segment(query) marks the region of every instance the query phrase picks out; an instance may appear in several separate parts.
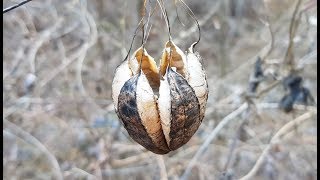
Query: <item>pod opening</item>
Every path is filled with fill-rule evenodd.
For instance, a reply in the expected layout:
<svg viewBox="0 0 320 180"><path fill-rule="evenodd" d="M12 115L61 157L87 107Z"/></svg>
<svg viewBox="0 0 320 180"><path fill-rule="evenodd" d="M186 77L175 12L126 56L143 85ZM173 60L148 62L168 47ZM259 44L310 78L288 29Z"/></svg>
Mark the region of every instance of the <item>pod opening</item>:
<svg viewBox="0 0 320 180"><path fill-rule="evenodd" d="M131 60L130 63L130 67L134 74L138 74L140 70L141 70L142 70L146 77L151 87L155 93L158 93L160 84L159 72L155 60L154 62L154 58L151 57L144 48L141 47L135 51L133 55L134 56Z"/></svg>
<svg viewBox="0 0 320 180"><path fill-rule="evenodd" d="M186 59L185 55L180 48L175 45L172 41L168 41L165 45L165 48L163 53L162 56L160 64L160 71L161 79L165 74L168 66L172 68L177 72L183 76L185 79L187 75L185 69L186 63Z"/></svg>

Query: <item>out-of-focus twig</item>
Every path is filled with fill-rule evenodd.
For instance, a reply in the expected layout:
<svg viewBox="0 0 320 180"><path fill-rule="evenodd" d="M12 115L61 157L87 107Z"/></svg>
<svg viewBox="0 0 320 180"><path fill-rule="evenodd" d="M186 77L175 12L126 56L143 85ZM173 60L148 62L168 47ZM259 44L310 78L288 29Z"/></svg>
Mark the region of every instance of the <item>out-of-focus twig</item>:
<svg viewBox="0 0 320 180"><path fill-rule="evenodd" d="M5 119L3 119L5 130L6 128L8 129L18 137L31 144L39 149L47 158L49 163L51 164L53 172L55 173L56 179L62 180L63 178L58 161L57 160L53 154L38 140L33 136L19 127L13 123Z"/></svg>
<svg viewBox="0 0 320 180"><path fill-rule="evenodd" d="M244 122L242 122L239 127L238 127L236 132L232 140L232 142L229 148L229 151L227 156L227 160L225 165L223 169L225 171L227 171L231 163L231 161L233 157L235 149L236 149L239 138L240 130L241 129Z"/></svg>
<svg viewBox="0 0 320 180"><path fill-rule="evenodd" d="M220 6L222 1L218 1L211 9L207 15L206 16L199 20L199 26L202 26L207 23L208 19L209 21L210 19L217 11ZM185 31L181 31L183 32L179 33L179 37L173 40L178 44L186 37L191 36L189 35L193 33L198 29L197 24L193 25L192 27Z"/></svg>
<svg viewBox="0 0 320 180"><path fill-rule="evenodd" d="M81 5L80 17L84 19L82 21L86 23L87 26L91 33L90 34L90 39L88 43L88 45L85 51L84 50L78 58L77 67L77 75L76 73L77 82L80 88L80 90L84 96L87 96L87 94L83 85L82 76L81 74L82 70L83 63L86 56L87 50L94 45L97 41L98 34L97 29L97 27L93 17L87 10L87 6L86 1L83 2L86 2Z"/></svg>
<svg viewBox="0 0 320 180"><path fill-rule="evenodd" d="M124 175L128 177L131 174L137 174L142 172L151 171L155 169L156 169L157 165L155 164L149 163L151 164L143 165L139 165L131 167L126 167L114 169L108 169L102 170L103 177L111 177L117 175Z"/></svg>
<svg viewBox="0 0 320 180"><path fill-rule="evenodd" d="M272 138L269 145L265 148L259 158L256 162L252 169L244 176L239 180L248 180L253 178L262 164L264 160L268 154L274 144L278 143L281 137L291 130L293 128L299 125L305 121L311 118L317 112L308 112L304 114L289 122L282 127Z"/></svg>
<svg viewBox="0 0 320 180"><path fill-rule="evenodd" d="M146 153L137 154L139 155L132 156L122 159L115 159L111 160L111 165L114 167L124 167L134 163L141 162L143 162L145 160L150 160L151 155L152 156L151 152L144 152Z"/></svg>
<svg viewBox="0 0 320 180"><path fill-rule="evenodd" d="M78 50L69 56L65 58L68 59L65 61L56 68L44 78L41 80L39 84L42 89L45 86L53 79L62 71L78 58L82 53L88 49L88 44L86 43L82 45L81 48L77 49Z"/></svg>
<svg viewBox="0 0 320 180"><path fill-rule="evenodd" d="M49 40L50 40L50 37L53 32L60 27L62 22L62 18L61 18L57 20L54 25L53 25L49 28L41 32L37 38L37 40L30 45L30 49L25 59L29 62L30 66L30 69L31 73L36 73L35 65L36 57L38 51L43 44Z"/></svg>
<svg viewBox="0 0 320 180"><path fill-rule="evenodd" d="M78 174L81 174L85 176L89 179L96 179L96 176L92 175L94 174L91 174L88 172L84 170L77 167L74 167L70 170L69 169L69 173L70 171Z"/></svg>
<svg viewBox="0 0 320 180"><path fill-rule="evenodd" d="M273 89L274 88L278 85L279 85L281 81L277 80L273 82L268 86L264 89L258 92L257 95L251 95L249 96L248 94L248 97L260 98L262 96L266 93Z"/></svg>
<svg viewBox="0 0 320 180"><path fill-rule="evenodd" d="M160 179L163 180L167 180L168 178L167 172L166 170L165 163L163 157L164 156L157 155L156 156L160 171Z"/></svg>
<svg viewBox="0 0 320 180"><path fill-rule="evenodd" d="M293 41L295 34L296 30L298 26L296 18L297 13L298 13L301 2L301 0L298 0L296 5L292 16L291 19L289 31L289 44L287 49L286 52L284 60L284 64L289 66L289 71L295 70L294 69L294 56L293 51L292 53L294 43Z"/></svg>
<svg viewBox="0 0 320 180"><path fill-rule="evenodd" d="M33 0L25 0L17 4L4 9L3 11L3 15L4 14L10 11L23 5L24 4L28 3L29 2Z"/></svg>
<svg viewBox="0 0 320 180"><path fill-rule="evenodd" d="M265 24L266 27L267 25L270 35L270 43L268 51L265 54L261 55L261 57L262 61L264 62L266 58L270 55L274 47L274 34L271 26L268 19L266 20L268 21L264 21L260 20Z"/></svg>
<svg viewBox="0 0 320 180"><path fill-rule="evenodd" d="M248 105L247 103L244 103L231 113L222 119L220 123L217 126L205 139L205 140L198 150L189 163L182 176L181 175L181 180L186 180L189 176L191 172L191 171L199 157L204 154L204 153L211 142L217 135L223 127L229 123L230 123L230 121L234 119L244 111L247 109Z"/></svg>

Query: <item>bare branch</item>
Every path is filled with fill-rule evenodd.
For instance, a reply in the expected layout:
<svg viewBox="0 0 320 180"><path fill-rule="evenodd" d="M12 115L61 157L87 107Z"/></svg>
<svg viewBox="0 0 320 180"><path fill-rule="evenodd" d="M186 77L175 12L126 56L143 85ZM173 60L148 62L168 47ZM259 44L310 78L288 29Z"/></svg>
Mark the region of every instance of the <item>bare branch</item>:
<svg viewBox="0 0 320 180"><path fill-rule="evenodd" d="M159 166L160 172L160 179L163 180L167 180L168 178L168 177L165 164L163 157L164 156L156 155L158 157L156 158Z"/></svg>
<svg viewBox="0 0 320 180"><path fill-rule="evenodd" d="M301 2L301 0L298 0L297 4L296 5L292 16L291 19L289 31L289 43L284 60L284 63L289 66L289 70L292 71L294 66L294 55L292 51L294 43L293 41L298 24L296 22L296 16L298 12Z"/></svg>
<svg viewBox="0 0 320 180"><path fill-rule="evenodd" d="M241 106L225 117L224 117L214 130L204 139L206 139L200 147L189 163L181 178L181 180L186 180L190 174L192 169L201 155L203 155L207 148L210 144L211 142L217 135L223 127L229 123L244 111L246 110L248 106L247 103L243 103Z"/></svg>
<svg viewBox="0 0 320 180"><path fill-rule="evenodd" d="M244 176L239 180L246 180L253 179L253 178L262 164L264 160L268 154L274 144L279 142L280 138L284 135L288 133L291 129L299 125L312 117L317 112L308 112L304 114L289 122L282 127L272 138L269 145L265 148L259 158L256 162L252 169Z"/></svg>
<svg viewBox="0 0 320 180"><path fill-rule="evenodd" d="M56 179L63 179L58 161L57 160L53 154L49 152L49 150L38 140L33 136L19 127L9 121L5 119L3 119L3 120L5 127L6 127L18 137L31 144L36 147L45 154L51 165L53 169L54 174L55 172ZM4 129L3 131L5 131Z"/></svg>
<svg viewBox="0 0 320 180"><path fill-rule="evenodd" d="M23 5L24 4L28 3L29 2L33 0L25 0L17 4L10 7L6 8L3 10L3 14L4 14L10 11Z"/></svg>

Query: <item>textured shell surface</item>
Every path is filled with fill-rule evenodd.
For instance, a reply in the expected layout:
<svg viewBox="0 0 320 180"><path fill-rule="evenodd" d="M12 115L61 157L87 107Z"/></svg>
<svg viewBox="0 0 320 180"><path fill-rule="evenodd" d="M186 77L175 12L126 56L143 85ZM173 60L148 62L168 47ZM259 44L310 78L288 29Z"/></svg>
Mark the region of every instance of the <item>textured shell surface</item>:
<svg viewBox="0 0 320 180"><path fill-rule="evenodd" d="M121 89L127 80L129 80L132 76L132 71L130 70L128 61L126 60L127 61L123 61L116 69L112 84L112 97L115 107L116 113L117 111L118 97L120 93Z"/></svg>
<svg viewBox="0 0 320 180"><path fill-rule="evenodd" d="M194 54L192 46L188 49L186 60L187 58L187 69L189 73L188 80L188 82L192 88L193 88L198 99L200 104L200 116L201 120L204 118L207 100L208 98L208 87L206 75L203 68L201 63L201 59L200 55L196 51Z"/></svg>
<svg viewBox="0 0 320 180"><path fill-rule="evenodd" d="M119 96L118 111L119 117L122 121L129 135L137 142L143 146L147 149L155 153L160 154L164 154L169 152L161 127L156 105L156 102L153 98L151 87L148 85L147 80L143 75L137 74L126 82L122 88ZM150 92L143 92L145 89ZM145 98L141 98L142 95ZM140 94L142 92L145 94Z"/></svg>
<svg viewBox="0 0 320 180"><path fill-rule="evenodd" d="M164 85L169 87L170 99L170 108L168 109L165 104L169 97L165 97L169 94L166 89L164 97L161 91L159 93L159 100L161 108L159 108L162 124L169 125L169 131L164 128L167 131L164 131L167 143L172 151L177 149L189 141L200 125L200 108L199 103L194 91L183 76L178 73L174 71L169 67L166 74L165 78L168 84ZM170 114L170 120L164 119ZM165 89L160 87L161 90ZM166 100L162 100L163 97Z"/></svg>
<svg viewBox="0 0 320 180"><path fill-rule="evenodd" d="M140 47L135 51L130 59L122 62L116 70L112 86L112 97L117 114L131 138L138 143L147 149L157 154L164 154L177 149L187 143L196 132L199 127L204 116L205 108L208 95L208 86L205 73L201 63L201 57L196 53L194 53L191 47L185 55L172 41L168 41L165 46L160 62L159 70L154 60L147 52L144 48Z"/></svg>

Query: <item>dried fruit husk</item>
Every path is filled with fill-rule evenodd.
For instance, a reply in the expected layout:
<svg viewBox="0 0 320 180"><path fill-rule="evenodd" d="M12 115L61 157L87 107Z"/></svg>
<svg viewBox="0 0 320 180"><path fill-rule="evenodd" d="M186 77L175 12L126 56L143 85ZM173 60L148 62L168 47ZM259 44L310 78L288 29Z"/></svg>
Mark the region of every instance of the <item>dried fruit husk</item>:
<svg viewBox="0 0 320 180"><path fill-rule="evenodd" d="M189 74L188 78L188 82L189 84L193 89L194 90L199 102L200 106L200 116L201 122L204 117L205 113L206 105L208 97L208 86L205 72L202 66L201 62L201 58L198 52L194 52L194 43L188 50L186 58L187 64L187 70Z"/></svg>
<svg viewBox="0 0 320 180"><path fill-rule="evenodd" d="M133 58L129 60L129 66L134 74L135 74L139 73L140 69L140 62L141 64L141 69L146 76L151 87L157 92L160 84L159 73L156 63L154 60L155 59L151 57L143 47L139 47L133 54Z"/></svg>
<svg viewBox="0 0 320 180"><path fill-rule="evenodd" d="M118 98L116 106L118 111L118 117L122 122L130 137L147 149L157 154L165 154L170 151L167 145L163 134L159 116L156 97L154 92L158 91L160 80L155 61L147 52L144 48L141 47L133 53L133 57L126 63L127 67L121 67L127 70L129 68L133 76L127 80L123 85L118 95ZM120 70L116 72L122 72L125 70ZM116 99L116 92L115 97Z"/></svg>
<svg viewBox="0 0 320 180"><path fill-rule="evenodd" d="M134 75L129 67L129 61L127 60L125 60L116 68L115 73L112 84L112 97L114 104L115 110L118 116L118 99L121 89L127 80L128 80Z"/></svg>
<svg viewBox="0 0 320 180"><path fill-rule="evenodd" d="M159 72L153 58L149 55L145 49L141 47L134 52L130 60L123 61L121 65L117 68L113 82L112 93L116 111L119 118L131 137L137 142L147 149L157 154L165 154L180 147L189 141L199 127L203 118L208 94L208 89L205 74L201 65L199 55L193 52L193 46L190 47L186 56L172 41L167 41L160 64ZM159 98L155 95L159 93Z"/></svg>
<svg viewBox="0 0 320 180"><path fill-rule="evenodd" d="M119 117L122 121L125 127L129 134L134 140L147 149L157 154L165 154L170 151L167 145L163 134L157 107L156 101L154 98L153 90L149 84L147 79L142 70L141 73L138 74L129 79L123 86L119 95L118 111Z"/></svg>
<svg viewBox="0 0 320 180"><path fill-rule="evenodd" d="M170 63L170 67L175 67L177 72L183 76L183 77L187 78L188 74L186 67L186 57L182 50L171 41L167 41L165 45L165 50L164 48L160 64L160 75L163 76L166 72L167 68L169 64L169 60L171 60Z"/></svg>
<svg viewBox="0 0 320 180"><path fill-rule="evenodd" d="M161 122L162 128L168 145L171 151L177 149L189 141L200 125L200 108L199 103L194 91L187 81L183 76L176 72L170 67L168 67L165 75L163 80L161 80L159 92L159 97L158 104Z"/></svg>
<svg viewBox="0 0 320 180"><path fill-rule="evenodd" d="M144 48L140 47L133 53L133 57L129 60L124 60L116 69L114 78L112 84L112 96L115 107L116 113L117 111L118 97L121 89L126 81L130 79L133 76L139 73L139 66L141 61L142 63L141 68L148 80L148 81L155 92L157 92L159 87L160 82L158 70L156 64L154 60L147 52Z"/></svg>
<svg viewBox="0 0 320 180"><path fill-rule="evenodd" d="M186 58L184 54L173 42L169 41L166 44L161 60L160 73L163 78L160 83L158 104L162 128L168 145L171 150L175 150L189 141L200 125L201 122L200 117L200 106L194 90L189 84L186 78L188 75L186 64Z"/></svg>

